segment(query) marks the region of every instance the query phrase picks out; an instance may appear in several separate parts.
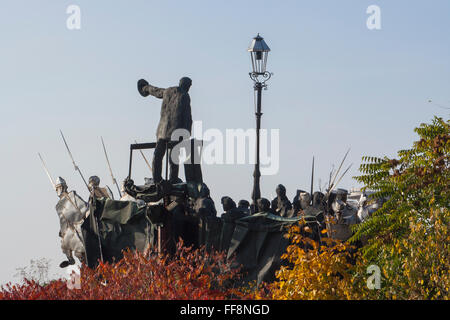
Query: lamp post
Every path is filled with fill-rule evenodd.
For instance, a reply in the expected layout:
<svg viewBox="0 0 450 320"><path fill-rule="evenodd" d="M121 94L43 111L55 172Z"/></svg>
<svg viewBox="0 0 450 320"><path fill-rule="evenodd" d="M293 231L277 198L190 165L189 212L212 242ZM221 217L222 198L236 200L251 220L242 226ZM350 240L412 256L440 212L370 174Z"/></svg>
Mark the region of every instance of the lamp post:
<svg viewBox="0 0 450 320"><path fill-rule="evenodd" d="M260 185L260 136L261 118L262 114L261 109L261 104L262 88L267 89L266 81L270 79L271 73L266 71L267 60L270 49L262 37L258 34L252 41L248 50L250 53L252 65L252 70L249 74L254 83L254 89L256 96L256 104L255 108L256 122L256 161L253 176L254 178L252 196L252 208L253 212L256 212L256 203L259 198L261 198Z"/></svg>

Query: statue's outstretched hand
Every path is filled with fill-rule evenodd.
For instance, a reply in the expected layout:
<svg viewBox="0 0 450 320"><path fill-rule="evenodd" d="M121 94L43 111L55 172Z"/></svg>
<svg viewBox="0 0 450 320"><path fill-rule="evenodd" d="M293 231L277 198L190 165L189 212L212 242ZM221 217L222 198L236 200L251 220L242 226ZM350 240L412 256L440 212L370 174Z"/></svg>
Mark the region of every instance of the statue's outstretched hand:
<svg viewBox="0 0 450 320"><path fill-rule="evenodd" d="M144 79L140 79L137 83L137 87L139 92L143 97L147 97L149 94L148 90L143 89L150 84Z"/></svg>

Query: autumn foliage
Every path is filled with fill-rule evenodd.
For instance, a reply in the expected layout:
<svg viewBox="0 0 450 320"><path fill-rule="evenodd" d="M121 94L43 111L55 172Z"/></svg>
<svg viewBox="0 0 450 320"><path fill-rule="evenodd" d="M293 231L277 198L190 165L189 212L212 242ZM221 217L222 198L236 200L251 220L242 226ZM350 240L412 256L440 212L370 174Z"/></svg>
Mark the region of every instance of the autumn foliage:
<svg viewBox="0 0 450 320"><path fill-rule="evenodd" d="M364 157L360 170L362 175L355 178L369 190L375 191L374 197L383 198L387 200L381 209L377 211L366 221L354 227L354 234L348 243L331 242L327 240L323 245L313 242L302 235L301 226L295 226L290 229L288 236L291 240L291 244L283 257L288 264L277 272L278 281L272 285L273 299L414 299L420 300L450 299L450 122L439 118L434 118L431 124L423 124L415 130L420 139L414 143L411 149L398 151L398 159L371 157ZM376 266L380 271L380 288L372 288L368 284L370 266ZM368 241L355 252L349 249L349 243L354 243L363 238Z"/></svg>
<svg viewBox="0 0 450 320"><path fill-rule="evenodd" d="M204 249L195 250L178 245L175 255L170 256L151 253L126 252L123 259L114 264L100 264L94 271L84 266L81 270L81 289L69 289L65 280L58 280L42 285L33 280L26 280L22 285L8 285L0 289L0 299L241 299L367 299L450 299L450 122L436 117L431 124L422 124L416 131L421 139L414 143L411 149L398 151L398 159L365 157L359 171L363 174L355 179L364 184L365 188L375 191L374 197L387 199L384 205L367 220L353 228L353 237L346 243L325 238L326 230L322 231L323 236L319 242L310 240L305 222L292 225L286 234L291 242L282 258L285 264L276 272L277 280L270 284L242 284L239 270L231 268L231 262L227 261L224 253L209 253ZM376 266L381 272L381 287L373 289L368 284L368 271L370 266ZM361 246L357 249L353 247L356 243Z"/></svg>
<svg viewBox="0 0 450 320"><path fill-rule="evenodd" d="M232 269L222 253L209 253L202 249L195 250L184 247L179 243L175 256L161 255L150 252L142 253L129 251L124 253L123 259L114 264L102 263L94 270L84 266L81 269L81 289L69 289L66 280L60 279L41 286L37 281L26 280L20 285L8 285L0 290L0 299L42 299L46 300L75 299L91 300L118 299L124 300L131 299L156 299L173 300L196 299L205 300L238 298L243 299L252 297L242 293L236 287L236 283L239 279L238 270Z"/></svg>
<svg viewBox="0 0 450 320"><path fill-rule="evenodd" d="M435 117L430 124L421 124L415 131L419 136L419 140L413 143L413 148L399 151L397 158L366 157L360 169L363 174L356 179L375 192L375 196L381 196L388 199L381 209L375 212L371 219L355 227L354 240L363 236L369 239L367 245L361 249L360 265L358 274L362 275L366 266L372 263L380 267L382 274L382 285L380 290L361 290L361 297L373 299L450 299L450 142L450 121ZM364 282L360 281L359 285L361 289L365 287Z"/></svg>
<svg viewBox="0 0 450 320"><path fill-rule="evenodd" d="M343 299L352 299L352 277L351 273L353 266L351 263L351 251L352 247L344 243L324 237L320 243L312 240L303 232L304 228L304 224L300 223L290 227L287 237L290 239L291 243L286 252L282 257L287 263L276 274L278 281L271 285L272 290L272 298L282 300Z"/></svg>

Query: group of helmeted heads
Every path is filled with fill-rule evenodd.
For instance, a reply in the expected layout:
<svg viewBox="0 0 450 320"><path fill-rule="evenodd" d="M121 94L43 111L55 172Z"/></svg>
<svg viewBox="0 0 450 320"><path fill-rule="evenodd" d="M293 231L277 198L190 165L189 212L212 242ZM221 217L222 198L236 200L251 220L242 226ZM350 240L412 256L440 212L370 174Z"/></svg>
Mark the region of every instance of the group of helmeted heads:
<svg viewBox="0 0 450 320"><path fill-rule="evenodd" d="M276 189L277 196L271 201L266 198L259 198L256 203L256 208L251 208L250 203L246 200L240 200L238 205L228 196L222 197L221 202L223 206L223 209L226 213L235 208L240 210L245 213L250 214L251 210L254 213L270 213L284 217L290 217L298 215L300 211L310 208L314 208L327 211L331 209L336 212L342 209L341 207L345 205L348 192L343 189L334 190L327 200L325 199L326 195L318 190L311 195L309 192L299 189L291 202L286 195L286 189L284 185L279 184ZM339 206L339 208L334 208L335 206Z"/></svg>
<svg viewBox="0 0 450 320"><path fill-rule="evenodd" d="M68 193L68 186L64 178L60 177L58 177L55 184L55 188L58 196L61 197L63 194ZM95 188L99 187L100 183L100 179L99 177L94 175L94 176L89 177L88 184L88 186L91 191Z"/></svg>

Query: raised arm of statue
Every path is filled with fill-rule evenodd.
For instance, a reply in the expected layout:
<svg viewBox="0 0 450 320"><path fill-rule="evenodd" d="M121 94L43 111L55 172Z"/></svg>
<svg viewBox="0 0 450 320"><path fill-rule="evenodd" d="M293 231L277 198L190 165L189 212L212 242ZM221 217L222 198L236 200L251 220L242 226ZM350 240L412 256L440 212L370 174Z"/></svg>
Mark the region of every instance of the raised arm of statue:
<svg viewBox="0 0 450 320"><path fill-rule="evenodd" d="M150 84L143 88L149 93L149 94L157 98L162 99L165 89L161 88L155 87Z"/></svg>
<svg viewBox="0 0 450 320"><path fill-rule="evenodd" d="M140 79L137 85L139 93L144 97L146 97L149 95L151 95L162 100L165 89L152 86L146 80L142 79Z"/></svg>

